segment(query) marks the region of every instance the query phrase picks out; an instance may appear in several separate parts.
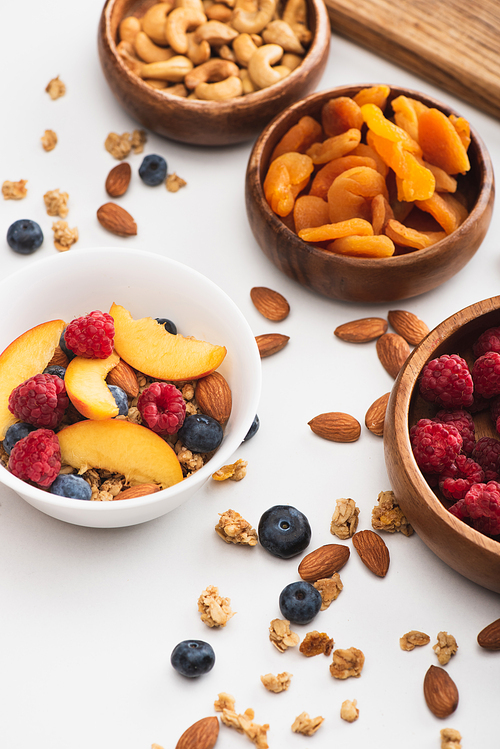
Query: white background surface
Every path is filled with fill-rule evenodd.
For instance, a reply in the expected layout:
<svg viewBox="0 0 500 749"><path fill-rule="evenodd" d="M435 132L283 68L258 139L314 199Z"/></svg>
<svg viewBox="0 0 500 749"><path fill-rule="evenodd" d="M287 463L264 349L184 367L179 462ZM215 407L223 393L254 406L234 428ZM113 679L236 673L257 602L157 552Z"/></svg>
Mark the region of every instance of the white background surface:
<svg viewBox="0 0 500 749"><path fill-rule="evenodd" d="M0 493L0 747L12 749L148 749L153 742L172 749L183 731L196 720L214 714L213 701L222 690L234 694L238 711L253 707L256 722L269 724L270 749L313 747L440 749L439 729L449 725L462 732L464 749L498 746L499 654L479 649L476 634L500 615L499 596L475 585L449 569L415 536L385 535L392 562L386 579L374 578L354 553L341 575L345 588L335 603L306 627L293 627L302 638L312 628L329 633L338 648L359 647L366 655L362 678L334 681L324 656L306 659L296 649L280 654L268 640L269 620L280 616L277 599L283 586L297 579L297 561L271 558L260 546L251 549L225 545L213 532L220 513L232 507L256 527L263 511L277 503L293 504L308 515L314 534L309 550L336 540L328 530L337 497L353 497L361 510L359 529L368 528L379 491L389 488L381 440L363 428L359 442L342 446L314 436L306 422L324 411L346 411L363 423L367 407L393 384L377 360L374 344L348 345L332 336L336 325L367 315L383 316L396 305L348 305L317 297L280 274L261 252L248 227L244 203L244 175L252 144L210 150L175 144L149 133L145 153L159 153L189 185L176 194L144 186L136 174L143 156L130 156L134 179L120 202L138 221L138 237L124 240L105 233L95 218L96 209L107 200L104 179L116 162L102 147L108 132L130 132L136 125L114 100L101 73L95 45L102 0L73 3L28 0L3 6L0 181L28 179L28 197L21 202L3 201L0 206L0 270L2 278L33 260L54 255L50 217L45 214L42 194L55 187L70 194L68 224L79 228L79 247L130 246L167 255L196 268L220 285L243 311L255 333L282 332L291 337L286 349L264 361L259 433L233 456L248 461L248 476L241 482L210 483L185 505L157 521L126 529L95 530L72 526L42 515L5 488ZM328 65L318 90L349 83L383 82L410 86L440 98L468 119L486 143L498 173L500 169L500 123L442 91L334 35ZM487 238L468 266L440 289L395 306L413 311L431 327L462 307L500 292L499 211L497 206ZM442 722L426 708L422 691L424 673L438 659L431 648L440 629L454 634L460 649L447 667L461 694L457 712ZM213 671L198 680L184 680L169 666L172 647L185 638L202 638L212 643L218 657ZM217 585L237 613L223 630L210 630L198 619L197 597L208 584ZM4 241L8 226L19 217L38 220L46 236L42 247L33 257L16 256ZM269 323L254 309L248 292L258 284L283 292L292 307L289 318L280 324ZM292 721L303 711L326 720L311 739L290 732ZM288 693L268 694L259 675L283 670L294 674ZM399 649L399 637L411 628L428 632L432 644L407 654ZM248 739L222 726L217 746L223 749L251 746ZM344 699L357 699L361 717L352 726L339 719L340 704ZM68 87L66 96L53 102L43 89L58 74ZM46 128L55 130L60 140L54 152L44 152L39 141ZM152 316L176 317L165 299L165 309L151 311Z"/></svg>

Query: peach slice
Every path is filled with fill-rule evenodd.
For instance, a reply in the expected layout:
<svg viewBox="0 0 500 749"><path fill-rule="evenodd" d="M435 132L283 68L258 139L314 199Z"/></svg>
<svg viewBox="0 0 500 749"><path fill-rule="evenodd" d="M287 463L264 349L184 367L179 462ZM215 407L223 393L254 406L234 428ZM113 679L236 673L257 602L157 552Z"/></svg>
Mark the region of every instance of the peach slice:
<svg viewBox="0 0 500 749"><path fill-rule="evenodd" d="M203 341L169 333L164 327L151 317L134 320L125 308L113 303L109 312L114 319L115 329L114 346L121 358L134 368L145 374L157 379L175 381L197 379L211 373L219 367L226 354L226 348Z"/></svg>
<svg viewBox="0 0 500 749"><path fill-rule="evenodd" d="M61 451L62 462L66 463L83 472L89 467L98 468L121 474L133 485L149 483L157 483L164 489L183 480L182 469L174 451L161 437L143 426L127 421L108 419L97 421L90 420L78 422L62 429L58 434Z"/></svg>
<svg viewBox="0 0 500 749"><path fill-rule="evenodd" d="M114 351L110 356L104 359L90 359L78 356L71 360L66 370L65 383L68 396L75 407L85 417L96 420L110 419L118 415L119 410L115 400L105 380L108 373L119 363L120 357Z"/></svg>
<svg viewBox="0 0 500 749"><path fill-rule="evenodd" d="M51 360L65 326L65 322L61 320L55 320L40 324L28 330L13 341L3 352L0 356L0 440L3 440L9 427L19 420L8 410L8 400L13 389L26 380L38 373L42 372Z"/></svg>

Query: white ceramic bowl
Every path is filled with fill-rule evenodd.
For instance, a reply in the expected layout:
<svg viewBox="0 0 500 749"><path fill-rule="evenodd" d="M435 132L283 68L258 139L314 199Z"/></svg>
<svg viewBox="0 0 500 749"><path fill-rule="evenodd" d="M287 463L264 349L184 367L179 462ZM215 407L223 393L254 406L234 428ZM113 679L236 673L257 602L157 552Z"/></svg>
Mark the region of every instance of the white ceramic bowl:
<svg viewBox="0 0 500 749"><path fill-rule="evenodd" d="M245 318L231 299L211 281L196 271L170 259L152 253L127 249L98 248L94 249L78 249L37 262L33 262L0 282L0 314L3 324L0 330L0 351L4 350L16 337L37 324L54 319L63 319L67 321L96 309L108 311L113 301L126 307L134 317L168 317L175 321L180 333L227 347L227 356L219 369L232 389L232 412L226 427L223 441L216 454L197 472L176 485L148 496L116 502L87 502L57 496L21 481L0 464L0 483L8 487L34 507L51 516L76 525L107 528L134 525L162 516L190 498L209 478L214 471L227 463L246 435L257 412L261 385L261 362L254 336Z"/></svg>

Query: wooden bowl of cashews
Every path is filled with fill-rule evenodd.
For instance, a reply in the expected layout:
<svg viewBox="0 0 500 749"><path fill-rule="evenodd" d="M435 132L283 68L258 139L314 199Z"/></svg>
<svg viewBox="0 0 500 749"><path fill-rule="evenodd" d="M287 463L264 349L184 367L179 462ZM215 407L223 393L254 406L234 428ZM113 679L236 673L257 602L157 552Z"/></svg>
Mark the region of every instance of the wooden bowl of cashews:
<svg viewBox="0 0 500 749"><path fill-rule="evenodd" d="M112 91L126 111L143 126L164 137L184 143L208 146L230 145L255 138L276 114L315 89L326 66L331 34L328 16L323 0L119 0L107 0L102 12L98 32L98 51L103 72Z"/></svg>
<svg viewBox="0 0 500 749"><path fill-rule="evenodd" d="M483 142L466 121L446 105L422 93L386 84L369 83L338 87L310 95L276 116L256 140L248 163L245 186L247 215L254 237L267 257L285 274L312 291L336 300L367 303L382 303L416 296L439 286L463 268L479 248L490 224L494 198L494 179L491 160ZM447 150L441 139L448 138L464 163L434 165ZM298 175L294 182L290 171L280 171L288 160L295 160ZM279 185L279 174L288 174L289 186ZM379 155L389 153L390 168ZM291 202L278 204L285 193ZM400 194L400 190L409 188L414 192ZM298 151L292 157L282 151ZM409 173L397 173L402 165Z"/></svg>

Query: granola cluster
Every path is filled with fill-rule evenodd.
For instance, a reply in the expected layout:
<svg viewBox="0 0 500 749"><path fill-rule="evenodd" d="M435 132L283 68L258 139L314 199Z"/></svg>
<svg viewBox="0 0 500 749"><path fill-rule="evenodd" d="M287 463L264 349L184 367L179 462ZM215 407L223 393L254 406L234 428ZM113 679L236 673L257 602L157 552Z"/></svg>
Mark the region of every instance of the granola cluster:
<svg viewBox="0 0 500 749"><path fill-rule="evenodd" d="M247 736L258 749L268 749L267 732L269 729L269 724L265 724L261 725L254 722L254 709L248 708L244 713L240 714L235 711L235 698L227 693L219 693L218 698L214 703L214 708L216 712L221 712L221 722L225 725Z"/></svg>
<svg viewBox="0 0 500 749"><path fill-rule="evenodd" d="M59 189L54 189L46 192L43 197L47 214L50 216L58 216L63 219L68 215L69 209L67 204L69 197L68 193L59 191Z"/></svg>
<svg viewBox="0 0 500 749"><path fill-rule="evenodd" d="M332 577L328 578L321 578L314 583L314 587L319 591L322 599L321 611L326 610L330 605L338 596L343 589L343 585L339 573L334 573Z"/></svg>
<svg viewBox="0 0 500 749"><path fill-rule="evenodd" d="M451 728L445 728L440 731L441 743L441 749L461 749L461 735L459 731L455 729Z"/></svg>
<svg viewBox="0 0 500 749"><path fill-rule="evenodd" d="M332 653L334 642L327 634L315 630L307 633L299 647L300 652L307 657L310 657L321 654L328 656Z"/></svg>
<svg viewBox="0 0 500 749"><path fill-rule="evenodd" d="M363 652L356 648L352 647L348 649L338 649L333 652L333 661L330 667L330 673L334 678L342 680L352 677L358 678L361 674L365 659Z"/></svg>
<svg viewBox="0 0 500 749"><path fill-rule="evenodd" d="M65 95L66 91L66 87L64 83L60 79L58 75L57 77L50 80L45 90L53 101Z"/></svg>
<svg viewBox="0 0 500 749"><path fill-rule="evenodd" d="M221 597L216 586L211 585L206 588L199 597L198 602L198 610L201 616L201 620L210 628L217 627L224 627L227 623L234 615L230 605L230 599L226 597Z"/></svg>
<svg viewBox="0 0 500 749"><path fill-rule="evenodd" d="M269 628L269 638L273 645L281 652L285 652L289 647L293 647L299 644L300 639L298 635L290 630L290 622L287 620L275 619L271 621Z"/></svg>
<svg viewBox="0 0 500 749"><path fill-rule="evenodd" d="M341 498L336 500L336 506L332 518L330 528L330 532L334 535L343 540L351 538L356 531L358 524L359 509L353 499L347 498Z"/></svg>
<svg viewBox="0 0 500 749"><path fill-rule="evenodd" d="M114 132L110 132L107 137L104 144L107 151L117 160L122 160L128 156L132 150L136 154L142 153L147 139L145 131L137 129L131 134L127 132L120 135Z"/></svg>
<svg viewBox="0 0 500 749"><path fill-rule="evenodd" d="M416 647L420 647L425 645L430 642L430 637L426 634L420 631L412 630L403 635L400 639L400 646L402 650L407 651L412 651Z"/></svg>
<svg viewBox="0 0 500 749"><path fill-rule="evenodd" d="M344 721L352 723L358 719L359 715L359 710L357 707L357 700L346 700L342 702L340 713L340 716Z"/></svg>
<svg viewBox="0 0 500 749"><path fill-rule="evenodd" d="M246 475L246 471L248 463L242 459L238 459L235 463L226 465L222 467L217 471L212 474L212 478L217 481L224 481L228 479L235 481L241 481Z"/></svg>
<svg viewBox="0 0 500 749"><path fill-rule="evenodd" d="M393 533L399 531L406 536L411 536L414 531L400 508L392 491L381 491L378 496L378 505L373 508L372 513L372 526L374 530L381 530Z"/></svg>
<svg viewBox="0 0 500 749"><path fill-rule="evenodd" d="M276 675L269 673L260 677L262 683L267 690L274 693L279 693L288 689L293 675L287 672L283 672Z"/></svg>
<svg viewBox="0 0 500 749"><path fill-rule="evenodd" d="M46 129L44 134L41 138L41 142L43 147L46 152L52 151L56 147L58 140L57 135L54 130Z"/></svg>
<svg viewBox="0 0 500 749"><path fill-rule="evenodd" d="M62 220L53 222L52 227L54 234L54 245L57 250L61 252L69 250L72 245L78 241L79 235L77 227L70 229L68 223Z"/></svg>
<svg viewBox="0 0 500 749"><path fill-rule="evenodd" d="M187 182L176 174L177 173L173 173L167 175L165 184L168 191L174 193L180 191L178 190L187 185Z"/></svg>
<svg viewBox="0 0 500 749"><path fill-rule="evenodd" d="M437 634L437 642L433 647L439 662L442 665L446 665L450 660L452 656L456 654L458 647L457 643L453 635L448 634L447 632L442 631Z"/></svg>
<svg viewBox="0 0 500 749"><path fill-rule="evenodd" d="M311 718L306 711L297 716L291 727L293 732L308 736L312 736L319 728L324 721L323 717L319 716L315 718Z"/></svg>
<svg viewBox="0 0 500 749"><path fill-rule="evenodd" d="M27 187L26 189L27 180L20 180L16 182L5 180L2 185L2 193L4 200L21 200L27 196Z"/></svg>
<svg viewBox="0 0 500 749"><path fill-rule="evenodd" d="M216 533L227 543L247 545L254 547L257 543L257 532L251 526L240 514L230 509L220 515L220 519L215 528Z"/></svg>

